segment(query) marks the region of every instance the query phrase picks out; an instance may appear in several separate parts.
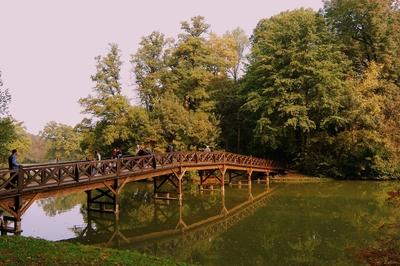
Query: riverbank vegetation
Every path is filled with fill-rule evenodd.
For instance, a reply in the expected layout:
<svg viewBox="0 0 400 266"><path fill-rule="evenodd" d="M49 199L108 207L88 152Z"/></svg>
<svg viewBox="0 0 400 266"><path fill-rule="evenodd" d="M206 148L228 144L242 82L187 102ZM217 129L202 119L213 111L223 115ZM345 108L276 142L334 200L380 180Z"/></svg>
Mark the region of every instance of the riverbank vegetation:
<svg viewBox="0 0 400 266"><path fill-rule="evenodd" d="M97 150L105 157L109 157L113 147L120 147L124 154L135 154L136 144L147 144L159 151L164 151L167 144L172 143L176 150L196 150L208 145L212 148L280 160L290 167L305 173L340 178L398 178L400 173L400 110L400 15L397 0L325 0L323 9L317 12L310 9L299 9L285 12L259 21L250 38L239 27L220 35L214 33L203 17L198 16L181 23L181 32L175 39L156 31L143 37L136 52L131 57L132 71L135 77L136 89L141 105L133 105L123 93L120 80L121 54L117 44L110 44L108 54L95 57L96 71L91 78L94 84L92 94L78 100L86 117L75 128L51 121L39 134L47 144L47 159L81 159ZM2 99L0 141L1 157L5 159L9 149L29 146L29 138L16 128L24 128L5 113L11 96L1 87Z"/></svg>
<svg viewBox="0 0 400 266"><path fill-rule="evenodd" d="M0 259L2 265L91 265L185 265L187 264L177 263L170 260L153 257L133 251L120 250L68 243L52 242L35 238L14 236L0 237L0 251L1 249Z"/></svg>

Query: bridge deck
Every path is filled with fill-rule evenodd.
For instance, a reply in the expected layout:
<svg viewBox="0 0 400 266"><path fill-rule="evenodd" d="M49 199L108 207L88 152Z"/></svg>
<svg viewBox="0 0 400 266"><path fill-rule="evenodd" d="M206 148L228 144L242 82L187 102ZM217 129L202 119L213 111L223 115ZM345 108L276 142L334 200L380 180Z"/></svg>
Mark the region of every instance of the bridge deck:
<svg viewBox="0 0 400 266"><path fill-rule="evenodd" d="M80 161L61 163L36 165L24 167L16 171L4 170L0 170L0 201L9 198L17 196L26 196L63 190L80 187L84 188L87 187L102 186L111 180L120 179L124 182L130 182L178 172L183 168L187 170L227 169L258 172L278 172L284 170L276 161L268 160L230 153L224 152L175 152L173 153L157 154L144 156L124 157L118 159L114 159L97 161Z"/></svg>

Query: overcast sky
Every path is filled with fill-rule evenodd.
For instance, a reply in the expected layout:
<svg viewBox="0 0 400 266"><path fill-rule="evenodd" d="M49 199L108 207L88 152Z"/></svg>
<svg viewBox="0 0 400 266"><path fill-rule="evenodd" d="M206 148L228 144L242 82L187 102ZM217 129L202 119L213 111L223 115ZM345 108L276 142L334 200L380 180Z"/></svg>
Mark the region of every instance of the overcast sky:
<svg viewBox="0 0 400 266"><path fill-rule="evenodd" d="M9 88L12 96L10 111L13 117L23 122L29 132L37 133L51 120L74 126L82 119L81 108L77 102L79 98L85 97L91 92L93 85L89 77L95 72L95 56L106 54L109 43L118 43L122 53L122 77L123 91L133 102L137 101L130 71L132 67L129 62L130 55L136 52L141 37L149 34L156 29L170 37L175 37L180 31L180 23L198 15L204 16L212 31L220 34L240 26L249 36L260 19L269 17L282 11L303 7L309 7L317 10L322 7L322 0L288 0L284 1L260 0L239 1L235 0L157 0L138 1L70 0L61 1L51 0L28 0L24 1L0 0L0 69L5 88Z"/></svg>

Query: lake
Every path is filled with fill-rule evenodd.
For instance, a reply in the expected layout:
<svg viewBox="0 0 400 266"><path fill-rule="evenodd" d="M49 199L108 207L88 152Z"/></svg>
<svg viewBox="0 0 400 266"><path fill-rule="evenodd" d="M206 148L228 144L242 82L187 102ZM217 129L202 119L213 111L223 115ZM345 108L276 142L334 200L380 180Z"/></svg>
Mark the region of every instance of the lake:
<svg viewBox="0 0 400 266"><path fill-rule="evenodd" d="M387 193L400 187L398 182L353 181L329 181L325 182L285 184L281 183L273 183L268 187L264 184L253 182L251 186L232 187L226 186L224 194L219 190L200 192L195 185L186 184L184 198L181 205L178 201L155 201L152 197L153 189L152 184L139 182L126 185L120 200L120 215L108 213L86 212L86 193L77 193L66 196L49 198L37 201L25 213L22 220L23 235L38 237L55 241L65 241L100 246L134 250L161 257L171 257L178 261L182 261L204 265L355 265L359 263L355 258L359 251L376 244L382 233L382 225L398 221L400 217L399 210L387 202Z"/></svg>

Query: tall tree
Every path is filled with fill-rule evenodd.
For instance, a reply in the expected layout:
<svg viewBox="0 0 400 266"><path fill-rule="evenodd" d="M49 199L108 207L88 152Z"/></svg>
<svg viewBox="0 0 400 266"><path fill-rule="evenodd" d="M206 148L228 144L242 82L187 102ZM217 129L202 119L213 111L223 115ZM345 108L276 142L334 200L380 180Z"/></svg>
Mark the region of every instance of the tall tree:
<svg viewBox="0 0 400 266"><path fill-rule="evenodd" d="M159 101L161 96L167 89L163 80L165 77L167 69L166 60L170 50L169 47L172 44L173 40L165 38L164 34L157 32L152 32L149 36L143 37L139 45L139 49L132 57L131 62L134 66L134 72L136 79L136 83L138 86L138 90L141 101L145 106L147 110L151 110L156 102Z"/></svg>
<svg viewBox="0 0 400 266"><path fill-rule="evenodd" d="M87 131L83 131L84 135L84 139L91 149L97 148L106 152L106 150L111 150L111 146L121 144L120 142L128 139L129 130L126 126L126 115L130 106L127 98L121 94L120 73L120 68L122 63L120 59L120 51L116 44L110 44L110 49L106 56L98 56L95 58L97 62L96 67L96 73L91 78L95 85L93 89L94 94L78 100L83 108L83 112L91 116L84 120L80 128L87 128Z"/></svg>
<svg viewBox="0 0 400 266"><path fill-rule="evenodd" d="M229 32L229 31L224 34L224 37L227 38L232 39L235 44L235 51L236 55L234 64L233 65L229 71L230 74L234 80L234 81L238 81L238 79L240 75L245 58L245 51L249 46L250 42L248 37L244 31L244 30L239 27L235 29Z"/></svg>
<svg viewBox="0 0 400 266"><path fill-rule="evenodd" d="M345 130L336 135L333 141L334 146L329 147L332 154L331 163L326 164L332 166L332 169L336 169L338 173L332 173L332 175L339 174L339 176L344 176L349 175L357 177L392 177L400 174L399 159L400 124L398 120L399 110L393 106L400 105L400 93L397 86L390 82L382 78L383 66L372 62L360 77L353 77L348 79L348 91L345 112L344 112L349 122Z"/></svg>
<svg viewBox="0 0 400 266"><path fill-rule="evenodd" d="M249 116L255 119L254 133L256 138L253 144L257 147L251 147L261 153L268 151L274 151L284 155L287 159L296 161L300 163L306 159L310 142L317 133L323 131L333 135L345 124L345 118L340 115L341 107L341 96L345 90L344 82L348 71L348 64L335 41L335 37L328 29L322 16L309 9L299 9L292 11L284 12L268 19L264 19L259 22L252 37L252 47L249 66L245 78L245 86L248 93L247 100L244 106Z"/></svg>
<svg viewBox="0 0 400 266"><path fill-rule="evenodd" d="M208 142L214 144L219 135L218 124L215 113L216 100L215 95L216 89L220 87L226 77L227 68L230 67L229 54L224 48L229 47L215 35L207 39L209 25L205 23L204 18L199 16L191 18L190 22L181 22L183 33L179 34L178 41L173 45L172 40L165 38L162 34L155 32L143 38L139 50L132 58L137 83L142 102L150 112L151 119L159 122L162 139L159 144L173 141L180 148L203 145L208 141L204 139L203 132L210 134ZM195 123L203 128L201 132L194 128ZM213 52L213 48L218 49L219 53ZM234 45L232 41L232 50Z"/></svg>
<svg viewBox="0 0 400 266"><path fill-rule="evenodd" d="M218 82L220 86L216 89L215 97L217 102L216 109L220 119L221 137L222 137L221 144L225 149L238 152L242 152L241 145L243 133L242 127L245 117L242 116L240 110L240 106L244 104L244 98L242 95L242 87L239 78L242 72L242 67L245 60L245 50L249 44L249 40L243 30L239 28L234 29L234 30L226 32L222 38L217 38L219 45L213 45L212 48L213 54L216 54L216 58L220 58L226 62L225 64L218 64L226 67L226 74L232 78L222 77ZM210 42L213 43L213 36L210 36Z"/></svg>
<svg viewBox="0 0 400 266"><path fill-rule="evenodd" d="M184 103L187 109L193 110L210 111L214 106L215 102L211 99L208 86L210 81L214 75L212 71L213 67L210 47L207 43L205 36L208 32L209 26L205 22L203 17L198 16L191 19L191 23L185 21L181 23L181 28L185 31L179 35L179 40L175 48L172 53L169 65L172 70L172 77L168 80L168 84L174 92Z"/></svg>
<svg viewBox="0 0 400 266"><path fill-rule="evenodd" d="M324 0L324 14L331 27L339 36L344 45L343 50L353 62L354 69L360 74L368 67L369 63L373 61L383 65L383 76L390 79L400 85L400 16L397 0Z"/></svg>
<svg viewBox="0 0 400 266"><path fill-rule="evenodd" d="M103 57L100 56L96 57L97 65L97 73L91 77L96 86L93 89L94 95L89 95L88 97L80 99L80 103L83 108L83 113L89 114L90 118L85 118L77 128L83 135L82 148L88 152L93 152L95 149L100 151L104 154L110 154L112 147L120 147L125 152L131 150L134 144L144 139L155 135L152 124L150 124L148 116L141 107L131 107L128 98L121 94L120 73L120 68L121 64L120 57L120 52L116 44L111 44L110 49L107 55Z"/></svg>

